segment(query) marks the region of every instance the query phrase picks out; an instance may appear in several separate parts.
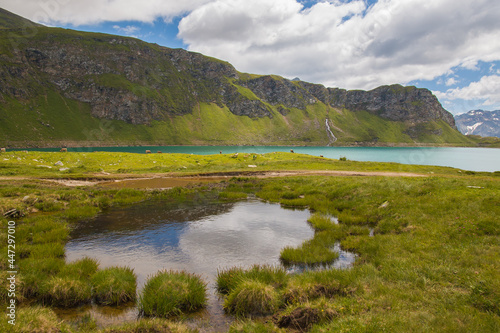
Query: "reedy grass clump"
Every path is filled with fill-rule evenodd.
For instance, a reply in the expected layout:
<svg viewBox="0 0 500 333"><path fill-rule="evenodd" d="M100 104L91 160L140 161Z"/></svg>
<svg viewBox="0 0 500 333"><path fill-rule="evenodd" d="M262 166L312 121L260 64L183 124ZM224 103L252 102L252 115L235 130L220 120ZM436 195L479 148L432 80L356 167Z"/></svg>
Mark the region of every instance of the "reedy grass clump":
<svg viewBox="0 0 500 333"><path fill-rule="evenodd" d="M341 296L349 296L362 289L357 279L358 273L351 270L330 269L319 271L307 271L299 275L294 276L283 291L283 299L288 304L293 304L307 302L318 298L325 297L329 298Z"/></svg>
<svg viewBox="0 0 500 333"><path fill-rule="evenodd" d="M21 307L16 310L16 325L14 326L8 323L7 318L3 318L0 322L0 332L37 333L59 333L70 332L72 331L70 327L59 319L52 309L38 306L32 307Z"/></svg>
<svg viewBox="0 0 500 333"><path fill-rule="evenodd" d="M88 279L96 273L99 265L97 260L89 257L85 257L83 258L67 264L63 266L60 272L60 276L70 276L81 279Z"/></svg>
<svg viewBox="0 0 500 333"><path fill-rule="evenodd" d="M65 253L64 246L61 242L52 242L48 243L42 243L30 245L26 244L23 244L22 248L25 252L27 257L35 259L54 258L64 258Z"/></svg>
<svg viewBox="0 0 500 333"><path fill-rule="evenodd" d="M328 217L324 215L318 213L314 213L308 220L308 221L316 231L320 231L331 230L335 228L336 228L336 224Z"/></svg>
<svg viewBox="0 0 500 333"><path fill-rule="evenodd" d="M45 282L42 287L40 298L49 304L59 307L71 307L90 302L92 298L91 286L89 282L80 280L81 279L68 276L53 276Z"/></svg>
<svg viewBox="0 0 500 333"><path fill-rule="evenodd" d="M47 258L30 258L19 261L19 289L21 294L27 299L39 297L42 291L43 286L50 277L55 275L65 266L64 259L58 258Z"/></svg>
<svg viewBox="0 0 500 333"><path fill-rule="evenodd" d="M217 271L216 287L218 292L223 295L228 294L232 290L242 281L244 273L244 269L240 267L233 267L231 268Z"/></svg>
<svg viewBox="0 0 500 333"><path fill-rule="evenodd" d="M330 321L334 318L339 316L339 310L327 299L322 297L314 301L306 301L302 303L297 303L290 306L272 318L274 322L278 327L294 330L298 330L300 332L308 331L313 325Z"/></svg>
<svg viewBox="0 0 500 333"><path fill-rule="evenodd" d="M150 278L144 287L139 303L140 312L145 316L167 317L178 315L184 312L192 312L202 308L206 305L207 298L206 293L206 285L199 276L182 271L162 270Z"/></svg>
<svg viewBox="0 0 500 333"><path fill-rule="evenodd" d="M220 192L219 195L219 199L227 201L235 201L242 200L247 198L248 194L243 192L232 192L226 191L224 192Z"/></svg>
<svg viewBox="0 0 500 333"><path fill-rule="evenodd" d="M93 296L98 304L111 305L117 305L136 300L136 286L137 288L136 276L132 268L126 267L110 267L99 271L94 275L92 277L91 281L93 288Z"/></svg>
<svg viewBox="0 0 500 333"><path fill-rule="evenodd" d="M279 266L255 265L246 270L240 267L234 267L224 270L217 271L216 287L218 292L225 295L228 294L237 287L237 285L246 280L256 280L272 286L278 289L282 288L287 283L289 276L286 271L286 270Z"/></svg>
<svg viewBox="0 0 500 333"><path fill-rule="evenodd" d="M256 280L249 279L245 279L232 290L224 301L224 309L229 313L234 314L239 316L244 315L267 315L275 313L281 304L280 295L273 286Z"/></svg>
<svg viewBox="0 0 500 333"><path fill-rule="evenodd" d="M285 265L292 265L296 264L303 265L310 265L327 264L332 262L339 257L338 253L334 252L332 248L336 242L344 237L346 233L346 229L343 225L336 224L328 217L320 213L315 213L307 220L315 230L315 234L313 238L304 242L298 247L294 248L289 246L282 249L280 255L281 262Z"/></svg>
<svg viewBox="0 0 500 333"><path fill-rule="evenodd" d="M335 227L330 230L322 231L316 233L313 239L304 242L303 244L296 248L290 247L285 247L280 253L280 260L285 265L303 264L308 265L312 265L327 264L333 262L340 255L332 249L336 241L340 238L339 235L342 232L340 227Z"/></svg>

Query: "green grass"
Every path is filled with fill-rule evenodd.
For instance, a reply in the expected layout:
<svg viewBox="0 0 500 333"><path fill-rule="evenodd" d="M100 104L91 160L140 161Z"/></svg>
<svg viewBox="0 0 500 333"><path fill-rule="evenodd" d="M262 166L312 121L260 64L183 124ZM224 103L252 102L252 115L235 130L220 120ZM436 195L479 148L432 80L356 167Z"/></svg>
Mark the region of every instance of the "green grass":
<svg viewBox="0 0 500 333"><path fill-rule="evenodd" d="M232 291L242 282L246 280L252 280L261 282L279 289L288 281L288 274L282 267L254 265L249 269L245 269L238 267L234 267L223 270L219 270L217 274L216 287L218 292L224 295L226 295Z"/></svg>
<svg viewBox="0 0 500 333"><path fill-rule="evenodd" d="M290 247L286 247L280 251L280 259L283 264L287 266L290 265L318 265L331 263L340 256L335 252L332 249L336 239L328 232L318 233L311 241L308 241L296 248Z"/></svg>
<svg viewBox="0 0 500 333"><path fill-rule="evenodd" d="M94 275L93 274L91 281L93 289L93 295L97 304L112 305L118 305L136 300L136 286L137 288L136 276L132 269L127 267L112 267L101 270Z"/></svg>
<svg viewBox="0 0 500 333"><path fill-rule="evenodd" d="M140 297L139 304L140 311L144 316L161 317L171 317L186 312L192 312L205 307L207 298L206 293L206 285L199 276L182 271L178 272L174 271L159 271L156 275L152 276L146 283Z"/></svg>
<svg viewBox="0 0 500 333"><path fill-rule="evenodd" d="M294 153L239 154L235 159L232 154L211 155L169 154L145 154L100 152L86 153L56 153L31 151L27 153L18 151L3 153L0 162L0 176L13 176L17 175L62 179L112 179L116 177L122 177L126 174L172 173L181 175L217 172L289 170L331 170L354 171L381 171L421 173L425 175L434 174L448 174L465 176L456 169L443 167L404 164L348 161L342 161ZM48 202L59 209L71 196L71 188L56 196L40 198L37 202L27 201L18 204L25 207L33 207L39 201ZM26 196L33 195L29 189L22 188L18 190L10 190L3 195L8 199L22 194ZM65 166L75 170L72 174L61 172L56 168L45 168L38 165L51 166L61 160ZM292 195L288 200L301 202L307 202L299 198L302 193L290 193L297 192L284 189L280 194L287 196ZM105 201L100 203L85 196L81 198L98 208L101 204L108 205ZM250 169L247 165L255 165L258 167ZM135 196L144 196L138 190ZM491 173L479 173L487 176Z"/></svg>
<svg viewBox="0 0 500 333"><path fill-rule="evenodd" d="M61 321L57 316L52 309L44 307L35 306L35 307L16 308L16 316L15 325L9 324L5 317L0 322L0 331L5 332L21 333L36 332L54 332L68 333L72 331L69 325Z"/></svg>
<svg viewBox="0 0 500 333"><path fill-rule="evenodd" d="M332 230L336 228L336 224L332 221L330 217L322 215L323 214L314 213L308 220L308 221L316 231L321 231Z"/></svg>
<svg viewBox="0 0 500 333"><path fill-rule="evenodd" d="M96 259L85 257L84 258L68 263L61 268L60 274L66 276L72 276L76 278L84 279L88 279L92 277L97 272L98 268L98 262Z"/></svg>
<svg viewBox="0 0 500 333"><path fill-rule="evenodd" d="M227 312L238 316L247 315L267 315L275 313L280 305L280 298L278 293L273 286L256 280L249 279L241 282L228 295L224 302L224 308Z"/></svg>
<svg viewBox="0 0 500 333"><path fill-rule="evenodd" d="M322 265L332 263L339 256L337 252L333 251L333 247L335 243L344 237L346 232L344 227L332 222L330 218L322 214L315 213L307 220L315 230L315 234L313 238L294 248L289 246L282 249L280 253L280 260L285 265Z"/></svg>
<svg viewBox="0 0 500 333"><path fill-rule="evenodd" d="M86 208L69 215L63 215L77 206L90 207L93 213L110 206L158 198L171 202L189 203L194 200L218 200L220 192L236 196L253 194L262 199L277 203L306 205L313 213L310 223L317 229L314 237L303 244L316 242L318 252L312 252L311 258L320 258L338 241L344 249L358 254L353 267L347 270L310 271L292 275L264 267L244 269L232 268L218 272L217 285L222 297L232 296L227 309L244 314L266 296L263 308L276 319L238 322L232 326L231 331L279 331L278 325L291 329L286 322L306 315L315 320L304 321L311 332L343 331L366 332L393 331L408 332L495 332L499 330L499 253L500 179L496 173L467 173L449 168L331 160L284 153L258 155L255 162L252 155L193 156L172 154L144 155L101 153L8 153L2 154L2 178L0 182L0 210L18 208L28 216L16 220L16 258L19 269L19 300L32 318L25 323L31 327L64 327L60 322L41 322L33 307L39 304L75 304L87 297L79 297L78 293L87 289L70 273L79 269L82 275L89 276L95 269L95 263L87 259L87 264L64 263L63 255L70 224L76 223L79 214L86 215ZM395 177L359 177L303 176L262 179L239 177L216 184L162 191L123 191L94 187L69 188L37 179L59 175L58 171L37 168L30 162L49 164L60 160L72 168L78 168L78 163L86 164L86 171L74 176L85 178L102 170L112 173L108 177L122 176L118 169L129 169L131 173L157 172L178 172L179 165L188 167L181 172L191 173L248 170L247 164L257 164L263 169L410 171L428 175L421 178ZM37 201L53 201L58 211L33 214ZM7 219L1 218L0 241L5 243ZM185 289L180 282L171 294ZM154 160L163 164L162 169L155 169ZM331 215L338 217L338 225L332 223ZM9 177L7 173L28 178ZM123 332L136 330L131 326Z"/></svg>
<svg viewBox="0 0 500 333"><path fill-rule="evenodd" d="M86 303L90 303L92 297L91 290L91 285L86 281L81 280L80 278L67 276L54 276L47 280L42 287L40 298L48 304L58 307L74 307Z"/></svg>

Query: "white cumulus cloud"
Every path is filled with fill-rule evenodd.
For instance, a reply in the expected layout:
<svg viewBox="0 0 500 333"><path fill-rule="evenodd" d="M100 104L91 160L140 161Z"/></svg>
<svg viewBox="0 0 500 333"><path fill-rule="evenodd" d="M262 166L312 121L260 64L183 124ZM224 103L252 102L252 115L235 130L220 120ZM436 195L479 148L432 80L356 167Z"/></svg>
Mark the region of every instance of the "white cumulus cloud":
<svg viewBox="0 0 500 333"><path fill-rule="evenodd" d="M129 35L131 35L139 31L141 29L138 27L129 25L124 27L122 27L118 25L114 25L113 28L119 32Z"/></svg>
<svg viewBox="0 0 500 333"><path fill-rule="evenodd" d="M487 106L495 105L500 103L500 75L492 75L490 76L484 76L478 81L470 83L468 86L461 88L450 89L443 93L441 92L435 92L439 98L450 100L455 100L459 99L468 101L473 100L484 100L482 105Z"/></svg>
<svg viewBox="0 0 500 333"><path fill-rule="evenodd" d="M210 1L211 0L149 0L145 1L141 0L87 0L83 1L75 0L0 0L0 7L6 9L36 22L50 24L71 24L76 26L87 24L94 24L106 21L118 22L119 21L130 21L153 22L156 18L161 17L167 20L190 11Z"/></svg>
<svg viewBox="0 0 500 333"><path fill-rule="evenodd" d="M453 78L448 78L445 83L446 86L450 86L455 85L459 82L454 78L452 77Z"/></svg>
<svg viewBox="0 0 500 333"><path fill-rule="evenodd" d="M382 84L409 82L415 80L431 80L449 72L452 67L460 66L474 70L478 62L500 60L500 2L496 0L463 1L449 0L380 0L368 9L364 1L322 1L307 9L295 0L253 0L214 0L195 9L182 20L179 26L179 36L192 50L230 61L238 70L255 73L271 73L294 77L331 86L370 89Z"/></svg>

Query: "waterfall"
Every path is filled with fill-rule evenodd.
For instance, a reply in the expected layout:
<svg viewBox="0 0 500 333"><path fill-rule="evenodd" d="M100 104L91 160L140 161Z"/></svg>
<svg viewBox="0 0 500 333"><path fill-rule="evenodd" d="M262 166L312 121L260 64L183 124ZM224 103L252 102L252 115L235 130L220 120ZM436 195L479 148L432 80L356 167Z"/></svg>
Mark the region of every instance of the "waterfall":
<svg viewBox="0 0 500 333"><path fill-rule="evenodd" d="M337 139L336 137L331 130L329 123L329 119L327 117L325 121L326 125L327 133L329 140L328 146L337 141Z"/></svg>

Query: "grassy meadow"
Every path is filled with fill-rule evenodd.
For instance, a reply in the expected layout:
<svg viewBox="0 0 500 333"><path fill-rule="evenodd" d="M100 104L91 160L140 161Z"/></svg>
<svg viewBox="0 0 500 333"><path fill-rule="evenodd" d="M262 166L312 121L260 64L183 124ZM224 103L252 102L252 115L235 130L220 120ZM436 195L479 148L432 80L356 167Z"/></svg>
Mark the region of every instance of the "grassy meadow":
<svg viewBox="0 0 500 333"><path fill-rule="evenodd" d="M16 221L16 326L12 329L5 316L0 323L0 331L27 332L196 332L177 315L204 307L206 287L202 280L185 272L165 272L151 278L149 291L136 293L135 273L127 267L102 268L94 258L86 258L70 263L65 262L64 247L73 225L113 206L128 205L145 200L188 201L207 199L225 201L243 200L249 195L290 207L308 207L313 213L308 222L315 230L315 236L296 248L283 248L280 258L284 264L318 265L332 262L339 255L331 249L335 243L357 255L355 264L349 269L310 270L297 274L287 274L283 268L256 266L246 269L236 267L218 272L217 291L223 299L224 310L236 318L229 332L276 332L299 331L322 332L500 332L500 173L468 172L450 168L333 160L290 153L202 156L173 154L77 153L9 152L0 154L0 249L0 275L6 288L8 273L8 220ZM96 180L156 176L218 174L228 172L229 178L212 183L162 190L107 188L99 185L68 187L53 180ZM59 307L72 307L92 302L113 305L131 301L139 303L146 315L134 322L115 327L99 327L91 316L74 322L60 321L53 309ZM283 171L288 170L322 171L326 170L418 173L423 177L385 176L297 175L288 177L258 178L246 171ZM11 299L4 287L0 293L0 301L6 306ZM14 208L24 216L5 218L2 214ZM172 295L187 295L179 301ZM172 304L158 304L166 299ZM162 316L155 312L162 306Z"/></svg>

